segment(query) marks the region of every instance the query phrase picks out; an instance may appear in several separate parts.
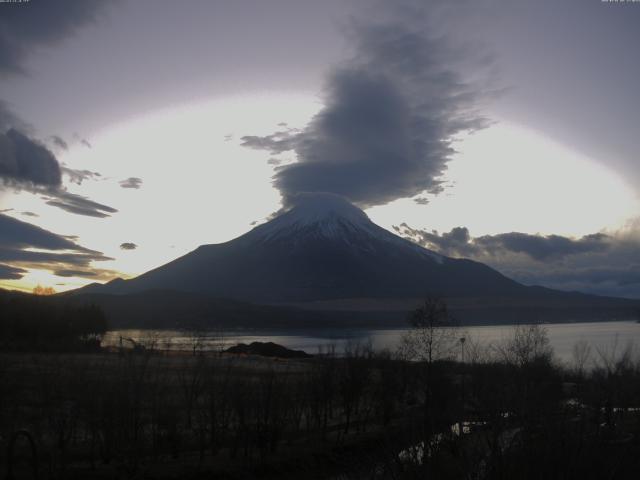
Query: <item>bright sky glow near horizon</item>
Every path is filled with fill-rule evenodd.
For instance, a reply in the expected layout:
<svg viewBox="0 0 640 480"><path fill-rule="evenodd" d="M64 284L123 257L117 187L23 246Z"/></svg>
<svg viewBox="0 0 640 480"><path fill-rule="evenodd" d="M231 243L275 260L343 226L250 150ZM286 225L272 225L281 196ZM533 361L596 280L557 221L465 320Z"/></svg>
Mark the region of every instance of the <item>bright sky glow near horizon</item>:
<svg viewBox="0 0 640 480"><path fill-rule="evenodd" d="M115 260L100 263L100 267L120 271L124 277L135 276L189 252L201 244L226 242L242 234L280 208L280 194L270 183L275 168L265 161L265 154L240 147L238 138L247 132L266 134L278 128L276 121L285 119L291 128L303 127L319 107L314 97L275 95L259 95L199 103L142 115L95 136L90 151L79 145L58 157L68 167L101 171L101 177L68 187L76 194L91 194L96 201L107 201L120 212L108 219L78 218L42 203L37 196L27 192L3 196L1 207L37 213L41 227L63 234L77 235L81 244L104 253ZM603 230L620 228L638 209L638 199L633 191L618 174L535 133L519 127L497 123L486 129L461 138L456 145L458 152L450 163L446 178L450 184L441 195L429 196L430 204L420 205L407 198L368 209L369 218L387 229L404 221L417 228L445 231L465 224L474 235L494 234L506 231L546 234L552 233L576 237ZM21 280L2 282L7 287L31 289L36 284L55 284L64 281L72 288L91 282L86 279L64 279L42 272L34 271ZM143 189L123 189L113 180L139 175L144 177ZM121 251L119 245L129 240L142 248L132 251ZM179 159L182 178L176 175L175 158Z"/></svg>
<svg viewBox="0 0 640 480"><path fill-rule="evenodd" d="M0 215L73 239L79 248L57 253L92 251L96 257L80 276L67 263L24 261L24 253L40 249L16 238L0 238L0 247L14 252L0 261L0 287L30 290L40 284L61 291L120 276L132 277L172 260L204 244L225 242L245 233L280 208L287 192L301 179L314 186L314 178L286 175L288 166L305 162L312 173L317 154L373 151L356 144L369 115L404 115L393 94L378 102L389 91L368 80L384 76L414 111L412 121L431 120L425 109L434 108L437 133L418 134L418 140L434 150L423 153L424 161L445 169L428 180L414 157L399 169L388 192L377 192L379 160L344 176L363 189L357 194L371 220L390 230L403 223L421 232L438 232L442 249L461 246L445 244L448 233L465 226L470 246L475 238L520 232L533 242L545 242L548 236L562 237L578 249L551 265L523 247L495 259L495 253L477 258L509 273L522 270L522 259L511 261L514 254L529 256L532 281L559 287L557 267L563 265L584 275L611 267L606 281L594 280L584 290L633 296L640 293L640 266L635 258L639 228L640 187L633 129L636 95L621 78L617 91L601 90L603 71L625 68L624 79L640 71L638 58L621 59L617 66L605 46L591 30L611 33L606 42L635 35L628 17L640 17L640 6L624 14L590 5L574 19L563 9L549 22L550 2L518 7L485 0L485 9L467 4L464 11L439 0L425 5L408 0L402 3L423 11L445 36L462 31L456 44L481 43L487 47L482 67L445 45L440 52L407 52L407 65L393 63L405 50L386 58L384 32L368 38L375 20L391 18L413 30L421 15L405 20L403 11L375 1L329 2L323 6L278 0L268 7L250 0L231 5L224 2L191 2L191 9L172 9L136 30L136 18L142 18L153 3L124 1L107 7L64 0L79 11L76 20L65 19L59 10L24 15L19 21L36 26L53 15L51 39L16 30L7 35L8 48L24 42L16 56L0 66L4 81L0 96ZM9 129L14 127L50 151L64 171L61 185L42 187L3 172ZM470 132L455 126L462 96L452 85L437 84L444 76L430 70L430 62L445 69L462 63L460 82L487 77L478 90L484 101L472 106L490 123ZM547 37L560 39L570 23L583 43L564 42L554 53L517 33L530 19L548 27ZM66 195L78 195L118 211L82 216L58 205ZM354 142L325 138L333 127L312 122L319 115L353 123ZM607 234L607 258L601 245L588 252L580 240L596 233ZM253 34L246 12L262 8L265 23ZM190 32L169 46L162 32L169 28ZM356 17L358 41L337 18ZM447 157L433 145L453 139L454 153ZM452 107L437 109L428 99L420 104L424 91ZM300 133L316 141L301 159ZM429 193L430 181L442 181L443 191ZM584 115L585 101L593 101L593 116ZM305 36L308 15L319 20ZM439 40L427 40L423 49L440 48ZM388 141L392 144L405 133L391 132ZM5 21L6 6L0 4L0 23ZM215 36L206 20L208 14L216 25ZM361 106L375 105L361 118ZM238 27L247 31L246 39L237 36ZM360 7L373 4L376 14ZM391 152L402 151L403 146L391 145ZM165 65L157 52L167 52ZM389 68L378 59L389 58ZM41 96L50 87L50 99ZM546 82L552 71L555 83Z"/></svg>

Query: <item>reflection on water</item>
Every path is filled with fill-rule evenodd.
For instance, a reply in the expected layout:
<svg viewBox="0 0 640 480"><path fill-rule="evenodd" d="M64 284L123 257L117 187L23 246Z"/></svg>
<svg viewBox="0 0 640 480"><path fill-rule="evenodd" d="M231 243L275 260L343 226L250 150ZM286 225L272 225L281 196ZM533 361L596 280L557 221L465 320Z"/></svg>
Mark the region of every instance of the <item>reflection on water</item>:
<svg viewBox="0 0 640 480"><path fill-rule="evenodd" d="M144 330L121 330L109 332L104 338L103 346L118 346L120 337L130 338L143 344L153 342L157 348L165 349L192 350L195 343L202 349L215 349L232 345L257 341L277 343L291 349L303 350L309 353L316 353L320 347L335 346L337 352L342 352L349 342L371 342L375 350L388 349L395 350L405 329L317 329L289 330L259 330L212 332L195 335L185 331L163 330L158 331ZM595 355L598 351L610 352L615 348L622 350L630 341L640 346L640 324L635 322L607 322L550 324L544 325L548 332L550 342L558 359L570 362L574 344L579 341L589 342ZM512 336L514 325L501 325L499 326L482 326L460 327L460 335L474 340L486 345L499 342Z"/></svg>

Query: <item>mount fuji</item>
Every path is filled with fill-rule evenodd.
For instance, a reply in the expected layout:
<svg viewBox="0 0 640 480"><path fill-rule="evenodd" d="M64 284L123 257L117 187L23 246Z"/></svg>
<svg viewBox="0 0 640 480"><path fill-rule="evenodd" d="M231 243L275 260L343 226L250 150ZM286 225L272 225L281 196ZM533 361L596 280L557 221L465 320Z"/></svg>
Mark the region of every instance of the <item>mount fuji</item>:
<svg viewBox="0 0 640 480"><path fill-rule="evenodd" d="M484 264L469 260L446 257L404 239L374 224L364 212L342 197L330 194L302 194L297 196L295 206L245 234L226 243L205 245L173 261L130 280L116 280L103 285L95 284L76 290L75 294L104 294L110 296L138 296L161 291L163 296L187 295L264 305L293 306L310 310L395 310L404 312L419 299L428 296L446 297L455 308L474 309L497 305L508 311L537 308L577 306L582 310L593 310L594 306L628 306L626 301L521 285Z"/></svg>
<svg viewBox="0 0 640 480"><path fill-rule="evenodd" d="M400 237L374 224L364 212L341 197L329 194L300 194L294 207L268 222L229 242L202 246L182 257L130 280L113 282L93 290L108 293L132 293L158 289L203 293L237 300L261 303L305 302L331 299L420 297L428 294L446 296L513 294L525 288L483 264L467 260L447 258Z"/></svg>

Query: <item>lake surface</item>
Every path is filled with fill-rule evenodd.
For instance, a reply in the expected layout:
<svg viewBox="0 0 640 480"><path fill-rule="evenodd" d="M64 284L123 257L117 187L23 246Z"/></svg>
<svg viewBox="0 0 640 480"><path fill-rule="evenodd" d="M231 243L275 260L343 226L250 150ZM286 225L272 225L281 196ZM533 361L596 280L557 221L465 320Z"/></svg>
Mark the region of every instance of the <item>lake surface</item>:
<svg viewBox="0 0 640 480"><path fill-rule="evenodd" d="M406 329L315 329L289 330L257 330L209 332L195 336L189 332L168 330L120 330L108 332L103 341L104 346L118 346L121 337L129 338L146 345L154 344L157 349L192 350L194 343L198 343L205 349L213 349L257 341L277 343L291 349L303 350L309 353L317 353L321 347L326 350L329 346L335 346L336 352L341 353L349 343L371 343L376 350L387 349L393 351L397 348ZM598 357L598 352L609 354L616 352L620 353L630 344L640 348L640 323L628 321L551 324L544 325L557 359L566 362L571 362L573 347L579 341L586 342L591 346L592 358ZM499 326L479 326L459 327L456 335L484 345L494 345L511 337L514 331L515 325L501 325ZM130 342L124 340L124 346L130 346Z"/></svg>

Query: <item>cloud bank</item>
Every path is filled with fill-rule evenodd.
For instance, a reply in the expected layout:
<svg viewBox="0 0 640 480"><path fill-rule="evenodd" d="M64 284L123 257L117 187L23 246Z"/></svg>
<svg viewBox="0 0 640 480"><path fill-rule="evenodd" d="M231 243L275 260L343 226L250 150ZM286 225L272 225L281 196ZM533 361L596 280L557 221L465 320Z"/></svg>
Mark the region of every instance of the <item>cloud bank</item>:
<svg viewBox="0 0 640 480"><path fill-rule="evenodd" d="M23 190L42 195L48 204L74 214L102 218L117 212L114 208L91 200L83 196L68 192L63 185L63 175L67 176L72 183L80 184L86 179L99 177L99 173L86 170L76 170L61 166L55 155L42 143L32 138L12 125L18 124L28 131L29 127L22 122L0 101L0 126L8 126L6 132L0 134L0 188L10 188L16 190Z"/></svg>
<svg viewBox="0 0 640 480"><path fill-rule="evenodd" d="M483 128L488 121L476 112L482 95L475 87L465 82L453 66L468 55L454 49L447 40L410 27L407 22L383 23L355 23L349 33L355 52L353 58L333 70L328 78L323 107L302 131L281 130L267 136L244 136L241 140L244 147L269 151L272 156L292 149L297 155L297 162L276 168L274 184L281 191L285 205L299 192L327 192L342 195L362 207L384 204L398 198L411 197L424 192L438 193L441 189L441 177L454 150L453 145L456 134Z"/></svg>
<svg viewBox="0 0 640 480"><path fill-rule="evenodd" d="M113 278L117 273L109 270L97 269L92 266L92 262L113 260L99 252L83 247L68 237L63 236L0 213L0 279L19 279L27 273L27 269L47 270L57 275L70 276L69 272L74 271L74 276L107 278Z"/></svg>
<svg viewBox="0 0 640 480"><path fill-rule="evenodd" d="M448 232L429 231L412 228L405 223L393 228L401 235L425 247L451 257L468 258L490 265L513 279L529 285L541 285L564 290L574 290L596 294L640 298L640 260L638 256L640 249L640 230L633 224L622 230L610 233L596 233L577 238L554 235L537 235L515 232L472 237L466 227L457 227Z"/></svg>
<svg viewBox="0 0 640 480"><path fill-rule="evenodd" d="M21 278L28 272L25 270L17 267L9 266L11 265L0 264L0 280L16 280Z"/></svg>
<svg viewBox="0 0 640 480"><path fill-rule="evenodd" d="M105 218L118 211L117 209L91 200L86 197L68 192L63 190L55 190L44 192L45 196L46 204L59 208L70 213L97 218Z"/></svg>
<svg viewBox="0 0 640 480"><path fill-rule="evenodd" d="M6 184L14 186L60 187L62 180L62 175L60 166L54 155L43 145L29 138L15 129L11 128L5 133L0 135L0 178Z"/></svg>
<svg viewBox="0 0 640 480"><path fill-rule="evenodd" d="M429 231L413 229L404 223L394 228L397 232L414 240L426 247L437 250L444 255L457 257L474 256L498 256L507 253L513 253L527 255L530 259L539 261L560 260L572 255L605 251L609 249L613 240L611 236L601 233L587 235L577 239L556 235L535 235L517 232L472 237L466 227L457 227L448 232L440 234L436 231Z"/></svg>

